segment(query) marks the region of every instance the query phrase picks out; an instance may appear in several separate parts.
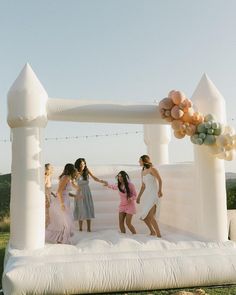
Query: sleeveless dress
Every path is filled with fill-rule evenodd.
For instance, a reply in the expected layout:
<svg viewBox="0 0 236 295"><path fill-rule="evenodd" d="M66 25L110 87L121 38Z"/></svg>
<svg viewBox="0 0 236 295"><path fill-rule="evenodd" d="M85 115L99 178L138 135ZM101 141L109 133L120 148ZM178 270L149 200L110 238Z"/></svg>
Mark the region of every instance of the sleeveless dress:
<svg viewBox="0 0 236 295"><path fill-rule="evenodd" d="M46 242L54 243L71 244L70 239L74 232L74 227L73 216L70 207L70 200L69 193L72 188L72 186L70 182L68 182L62 194L63 201L65 206L65 210L64 211L62 210L60 205L60 201L58 197L54 198L55 197L51 198L51 202L49 210L50 216L50 223L47 228L45 238Z"/></svg>
<svg viewBox="0 0 236 295"><path fill-rule="evenodd" d="M46 229L49 224L50 222L49 207L50 209L51 197L50 199L51 195L51 187L45 186L45 225Z"/></svg>
<svg viewBox="0 0 236 295"><path fill-rule="evenodd" d="M157 206L157 216L159 215L160 199L158 196L158 192L159 188L157 181L155 177L149 173L145 175L143 175L143 182L145 185L145 189L141 197L140 202L140 209L139 216L142 220L146 218L151 208L155 205Z"/></svg>
<svg viewBox="0 0 236 295"><path fill-rule="evenodd" d="M89 180L84 180L82 176L78 178L77 183L81 189L79 193L78 193L82 198L78 200L75 197L74 206L74 220L88 220L94 218L95 218L94 210L94 206L91 191L89 185Z"/></svg>

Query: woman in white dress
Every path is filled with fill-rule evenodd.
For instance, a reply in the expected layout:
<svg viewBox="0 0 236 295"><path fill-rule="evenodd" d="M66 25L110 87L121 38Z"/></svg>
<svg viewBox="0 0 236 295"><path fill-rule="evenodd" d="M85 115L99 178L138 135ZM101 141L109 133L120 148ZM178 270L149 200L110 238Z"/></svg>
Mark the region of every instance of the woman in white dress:
<svg viewBox="0 0 236 295"><path fill-rule="evenodd" d="M157 170L153 166L150 160L150 157L146 155L142 155L139 160L140 166L143 167L141 175L142 177L142 185L136 201L140 206L140 219L142 219L148 227L150 231L150 235L156 235L157 237L161 237L160 231L155 217L158 205L159 207L160 199L158 198L162 197L162 181L160 176Z"/></svg>

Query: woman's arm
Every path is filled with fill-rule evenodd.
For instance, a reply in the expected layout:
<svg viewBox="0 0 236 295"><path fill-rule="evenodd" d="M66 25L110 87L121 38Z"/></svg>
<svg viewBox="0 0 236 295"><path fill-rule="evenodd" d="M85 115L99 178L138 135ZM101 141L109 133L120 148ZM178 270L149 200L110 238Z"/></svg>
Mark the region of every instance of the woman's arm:
<svg viewBox="0 0 236 295"><path fill-rule="evenodd" d="M60 179L58 188L57 192L57 196L58 196L61 207L61 208L64 212L65 208L65 207L63 199L62 194L67 184L70 180L69 177L65 176L64 176Z"/></svg>
<svg viewBox="0 0 236 295"><path fill-rule="evenodd" d="M71 182L71 183L73 187L74 188L78 191L80 191L80 188L78 184L77 185L73 179Z"/></svg>
<svg viewBox="0 0 236 295"><path fill-rule="evenodd" d="M107 185L104 185L113 190L118 190L118 185L114 184L111 184L107 183Z"/></svg>
<svg viewBox="0 0 236 295"><path fill-rule="evenodd" d="M137 196L137 193L135 187L133 183L129 183L130 192L130 196L129 200L136 200Z"/></svg>
<svg viewBox="0 0 236 295"><path fill-rule="evenodd" d="M142 184L137 198L136 203L140 204L138 203L140 203L140 199L145 189L145 185L143 181L142 180ZM142 173L141 176L142 178Z"/></svg>
<svg viewBox="0 0 236 295"><path fill-rule="evenodd" d="M105 184L106 182L102 180L101 180L92 174L92 172L88 169L89 176L90 175L93 179L94 181Z"/></svg>
<svg viewBox="0 0 236 295"><path fill-rule="evenodd" d="M157 170L153 167L152 167L150 171L151 175L152 175L158 180L159 186L158 197L162 197L163 196L162 189L162 180Z"/></svg>

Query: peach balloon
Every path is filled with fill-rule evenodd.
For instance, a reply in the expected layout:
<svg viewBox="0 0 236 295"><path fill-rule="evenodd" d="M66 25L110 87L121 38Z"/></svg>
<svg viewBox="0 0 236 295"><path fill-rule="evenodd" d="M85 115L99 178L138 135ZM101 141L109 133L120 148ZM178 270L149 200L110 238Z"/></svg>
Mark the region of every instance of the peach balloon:
<svg viewBox="0 0 236 295"><path fill-rule="evenodd" d="M171 109L171 116L175 119L180 119L184 114L184 113L177 105L175 106Z"/></svg>
<svg viewBox="0 0 236 295"><path fill-rule="evenodd" d="M173 120L171 125L174 130L180 130L181 126L183 125L182 121L178 120Z"/></svg>
<svg viewBox="0 0 236 295"><path fill-rule="evenodd" d="M191 135L195 134L196 130L196 126L192 124L189 124L189 126L187 126L186 130L186 134L189 136L193 136Z"/></svg>
<svg viewBox="0 0 236 295"><path fill-rule="evenodd" d="M187 112L186 111L181 119L185 122L191 123L192 121L192 119L194 112L192 108L189 108Z"/></svg>
<svg viewBox="0 0 236 295"><path fill-rule="evenodd" d="M185 134L186 132L186 128L188 127L184 124L183 123L180 127L180 131Z"/></svg>
<svg viewBox="0 0 236 295"><path fill-rule="evenodd" d="M163 108L160 109L159 107L160 114L165 114L165 109Z"/></svg>
<svg viewBox="0 0 236 295"><path fill-rule="evenodd" d="M175 129L174 134L174 136L179 139L181 139L185 137L185 134L180 131L176 131Z"/></svg>
<svg viewBox="0 0 236 295"><path fill-rule="evenodd" d="M174 104L178 105L186 99L184 98L186 98L184 93L179 91L176 91L171 94L171 98Z"/></svg>
<svg viewBox="0 0 236 295"><path fill-rule="evenodd" d="M159 108L161 109L163 108L167 110L170 110L174 105L173 101L172 100L172 99L167 97L167 98L162 99L159 104Z"/></svg>
<svg viewBox="0 0 236 295"><path fill-rule="evenodd" d="M171 111L170 110L166 110L165 113L166 118L167 117L171 116Z"/></svg>
<svg viewBox="0 0 236 295"><path fill-rule="evenodd" d="M188 99L186 98L184 101L179 104L179 107L185 112L187 112L192 106L192 102Z"/></svg>
<svg viewBox="0 0 236 295"><path fill-rule="evenodd" d="M168 94L168 98L171 98L173 93L177 91L175 90L171 90Z"/></svg>
<svg viewBox="0 0 236 295"><path fill-rule="evenodd" d="M174 120L170 115L169 117L165 117L165 120L168 122L172 122Z"/></svg>
<svg viewBox="0 0 236 295"><path fill-rule="evenodd" d="M192 118L192 123L196 125L200 124L200 123L204 122L204 118L202 114L198 112L194 112Z"/></svg>

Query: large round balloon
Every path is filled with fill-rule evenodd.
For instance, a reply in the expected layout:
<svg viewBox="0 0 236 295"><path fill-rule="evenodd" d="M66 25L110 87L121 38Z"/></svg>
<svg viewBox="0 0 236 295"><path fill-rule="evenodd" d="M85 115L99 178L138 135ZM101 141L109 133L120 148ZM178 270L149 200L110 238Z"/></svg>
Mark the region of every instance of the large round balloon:
<svg viewBox="0 0 236 295"><path fill-rule="evenodd" d="M171 110L171 109L174 105L173 101L172 100L172 99L167 97L167 98L162 99L159 104L159 109Z"/></svg>
<svg viewBox="0 0 236 295"><path fill-rule="evenodd" d="M186 98L184 93L179 91L174 91L170 96L174 104L178 105L186 99L184 98Z"/></svg>

